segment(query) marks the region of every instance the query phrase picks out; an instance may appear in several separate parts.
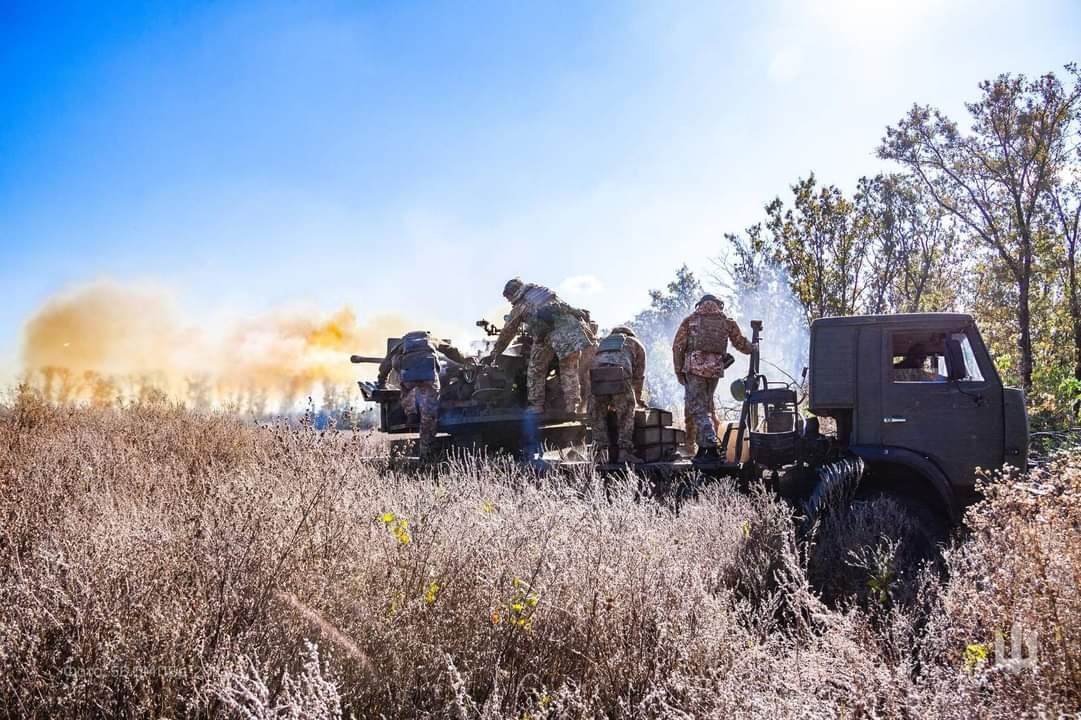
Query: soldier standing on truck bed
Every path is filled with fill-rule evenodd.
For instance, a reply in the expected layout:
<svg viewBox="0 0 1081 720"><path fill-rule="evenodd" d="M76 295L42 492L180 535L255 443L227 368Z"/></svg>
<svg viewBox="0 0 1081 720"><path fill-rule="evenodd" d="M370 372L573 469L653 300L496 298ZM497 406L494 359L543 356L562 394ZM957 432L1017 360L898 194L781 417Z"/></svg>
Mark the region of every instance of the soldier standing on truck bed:
<svg viewBox="0 0 1081 720"><path fill-rule="evenodd" d="M438 422L441 365L439 354L456 363L466 363L465 359L455 347L444 341L435 341L428 331L413 331L406 334L390 351L380 365L376 385L384 388L391 371L398 375L398 384L402 393L401 404L409 424L419 423L418 455L425 460L431 456L433 442L437 434Z"/></svg>
<svg viewBox="0 0 1081 720"><path fill-rule="evenodd" d="M591 415L593 407L593 398L591 390L590 373L597 350L597 336L599 332L599 325L590 319L588 311L583 311L587 314L585 323L589 344L581 350L579 365L579 382L583 412Z"/></svg>
<svg viewBox="0 0 1081 720"><path fill-rule="evenodd" d="M533 340L527 367L527 383L528 411L540 413L545 409L546 381L549 367L553 357L557 358L565 408L568 413L577 413L580 405L579 364L581 351L591 343L584 321L585 313L566 304L551 290L543 286L523 283L518 277L506 282L502 295L512 304L512 309L493 347L490 357L491 363L506 349L518 333L523 323L527 325Z"/></svg>
<svg viewBox="0 0 1081 720"><path fill-rule="evenodd" d="M636 408L644 402L643 393L646 358L646 350L632 330L624 326L617 326L607 337L602 340L597 348L590 372L593 407L592 415L597 459L606 449L609 463L616 460L610 449L607 419L610 412L614 413L618 430L618 461L626 463L641 463L640 459L634 453L633 435Z"/></svg>
<svg viewBox="0 0 1081 720"><path fill-rule="evenodd" d="M737 323L723 314L723 301L707 293L697 304L694 312L681 323L673 343L673 362L678 381L685 387L685 409L688 443L692 448L696 438L699 445L698 455L715 453L718 444L715 423L715 411L711 412L717 385L725 370L728 341L740 352L749 355L754 347L742 334Z"/></svg>

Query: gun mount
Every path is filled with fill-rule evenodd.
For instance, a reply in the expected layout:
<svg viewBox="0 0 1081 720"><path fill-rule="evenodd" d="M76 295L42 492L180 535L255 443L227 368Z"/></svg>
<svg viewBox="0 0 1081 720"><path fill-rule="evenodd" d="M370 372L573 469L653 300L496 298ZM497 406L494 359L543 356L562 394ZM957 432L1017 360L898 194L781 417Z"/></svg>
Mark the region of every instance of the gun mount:
<svg viewBox="0 0 1081 720"><path fill-rule="evenodd" d="M437 445L440 449L471 448L531 454L540 446L564 448L582 445L587 441L588 431L584 416L571 412L564 406L557 364L553 362L546 385L546 407L543 413L527 413L526 380L530 343L528 336L522 336L490 364L478 353L460 364L442 357L440 377L440 406ZM396 371L392 370L386 386L361 381L359 385L364 399L380 406L380 431L399 436L419 431L417 425L409 422L401 405ZM392 440L392 448L397 452L407 453L413 440ZM486 321L477 321L490 337L498 334L500 329ZM353 356L351 361L363 363L382 363L385 358ZM387 344L389 354L395 346L398 339L390 338Z"/></svg>

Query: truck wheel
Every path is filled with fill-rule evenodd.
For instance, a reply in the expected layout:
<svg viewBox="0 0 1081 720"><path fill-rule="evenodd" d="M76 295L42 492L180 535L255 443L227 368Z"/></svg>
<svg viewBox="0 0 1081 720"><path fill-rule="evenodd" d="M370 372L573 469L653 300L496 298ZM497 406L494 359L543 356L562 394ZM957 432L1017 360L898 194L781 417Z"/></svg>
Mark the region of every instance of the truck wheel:
<svg viewBox="0 0 1081 720"><path fill-rule="evenodd" d="M897 507L906 521L902 526L897 528L897 534L902 536L890 538L910 545L909 552L915 561L937 561L941 559L941 549L939 545L949 537L949 524L938 512L922 499L894 490L874 491L865 498L858 498L856 502L872 502L879 499L890 501Z"/></svg>
<svg viewBox="0 0 1081 720"><path fill-rule="evenodd" d="M888 602L908 606L917 599L918 569L928 560L938 567L941 556L939 542L945 538L947 526L935 512L915 498L894 492L876 490L859 496L844 508L826 518L808 549L808 578L829 605L855 598L861 604Z"/></svg>

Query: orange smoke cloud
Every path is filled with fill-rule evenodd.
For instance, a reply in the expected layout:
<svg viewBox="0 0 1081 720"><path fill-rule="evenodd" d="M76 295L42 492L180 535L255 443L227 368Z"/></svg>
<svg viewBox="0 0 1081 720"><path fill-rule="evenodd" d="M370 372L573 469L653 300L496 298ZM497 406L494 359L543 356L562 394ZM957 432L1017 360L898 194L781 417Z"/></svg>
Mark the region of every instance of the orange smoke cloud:
<svg viewBox="0 0 1081 720"><path fill-rule="evenodd" d="M419 326L398 315L377 315L362 323L348 306L328 315L295 311L270 312L211 328L185 322L169 295L154 287L98 282L48 300L26 323L21 357L24 373L37 384L52 398L61 401L84 400L104 404L154 393L195 406L229 405L256 412L287 409L310 395L341 404L360 401L353 391L353 382L361 371L347 361L350 353L383 355L387 339Z"/></svg>

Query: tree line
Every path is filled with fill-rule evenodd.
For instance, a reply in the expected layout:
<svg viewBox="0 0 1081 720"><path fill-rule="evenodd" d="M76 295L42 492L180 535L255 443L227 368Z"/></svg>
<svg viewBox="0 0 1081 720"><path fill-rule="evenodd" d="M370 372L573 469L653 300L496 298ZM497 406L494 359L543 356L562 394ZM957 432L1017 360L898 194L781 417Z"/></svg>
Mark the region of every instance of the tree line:
<svg viewBox="0 0 1081 720"><path fill-rule="evenodd" d="M885 132L876 155L895 164L891 171L858 179L850 193L811 174L792 183L788 200L777 197L764 206L764 218L741 232L724 234L713 283L732 298L781 276L802 308L806 324L822 316L931 311L964 311L973 313L1007 383L1026 388L1034 417L1054 424L1076 420L1081 406L1081 308L1077 272L1079 232L1081 225L1081 73L1072 62L1061 72L1029 78L1021 74L1004 74L980 84L976 100L965 104L966 117L958 122L932 106L916 104ZM668 316L684 310L701 283L684 267L668 289L651 293L651 306L633 321L649 335L672 324Z"/></svg>

